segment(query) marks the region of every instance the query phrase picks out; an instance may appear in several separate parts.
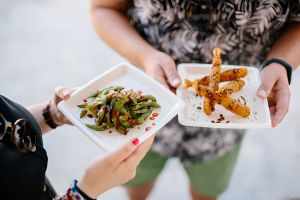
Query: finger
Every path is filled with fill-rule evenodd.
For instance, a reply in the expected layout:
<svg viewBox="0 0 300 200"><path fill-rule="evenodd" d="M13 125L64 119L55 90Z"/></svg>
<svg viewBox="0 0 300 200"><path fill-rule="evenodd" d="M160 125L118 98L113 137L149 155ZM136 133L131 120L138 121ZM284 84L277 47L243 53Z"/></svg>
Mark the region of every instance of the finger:
<svg viewBox="0 0 300 200"><path fill-rule="evenodd" d="M262 72L261 76L262 82L258 90L257 91L257 96L263 99L266 99L269 95L277 80L278 79L277 76L264 75L266 74L266 72Z"/></svg>
<svg viewBox="0 0 300 200"><path fill-rule="evenodd" d="M153 135L141 144L133 154L128 157L126 161L128 165L136 167L144 157L149 150L153 142L155 135Z"/></svg>
<svg viewBox="0 0 300 200"><path fill-rule="evenodd" d="M180 85L181 81L179 75L178 75L175 62L171 59L162 64L162 68L163 68L165 74L168 81L171 86L176 88Z"/></svg>
<svg viewBox="0 0 300 200"><path fill-rule="evenodd" d="M276 95L279 95L275 98L277 99L276 106L276 111L273 117L272 122L272 126L274 127L278 125L283 119L287 113L289 108L289 102L290 96L289 89L283 88L279 90Z"/></svg>
<svg viewBox="0 0 300 200"><path fill-rule="evenodd" d="M168 89L170 89L170 88L164 77L160 76L156 77L155 76L155 80L156 80L161 84Z"/></svg>
<svg viewBox="0 0 300 200"><path fill-rule="evenodd" d="M67 100L69 97L70 99L71 93L72 92L67 89L62 87L57 87L55 90L55 101L59 101L55 103L57 103L62 100Z"/></svg>
<svg viewBox="0 0 300 200"><path fill-rule="evenodd" d="M139 142L138 138L134 138L134 139L126 144L116 151L109 155L109 161L117 165L123 161L128 157L138 148L138 144Z"/></svg>
<svg viewBox="0 0 300 200"><path fill-rule="evenodd" d="M274 118L276 111L276 106L272 106L268 109L270 109L270 112L271 118Z"/></svg>

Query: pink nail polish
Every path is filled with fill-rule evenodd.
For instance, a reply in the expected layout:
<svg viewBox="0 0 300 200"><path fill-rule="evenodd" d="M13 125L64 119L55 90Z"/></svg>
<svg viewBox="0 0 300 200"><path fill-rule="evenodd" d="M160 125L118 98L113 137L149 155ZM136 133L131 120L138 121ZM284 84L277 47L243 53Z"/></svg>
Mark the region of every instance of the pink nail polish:
<svg viewBox="0 0 300 200"><path fill-rule="evenodd" d="M66 90L64 91L63 91L62 95L63 97L67 97L70 93L70 92Z"/></svg>
<svg viewBox="0 0 300 200"><path fill-rule="evenodd" d="M173 87L174 86L177 86L180 82L180 80L178 79L174 79L172 82Z"/></svg>
<svg viewBox="0 0 300 200"><path fill-rule="evenodd" d="M137 145L139 143L139 139L138 138L135 138L132 140L132 144Z"/></svg>

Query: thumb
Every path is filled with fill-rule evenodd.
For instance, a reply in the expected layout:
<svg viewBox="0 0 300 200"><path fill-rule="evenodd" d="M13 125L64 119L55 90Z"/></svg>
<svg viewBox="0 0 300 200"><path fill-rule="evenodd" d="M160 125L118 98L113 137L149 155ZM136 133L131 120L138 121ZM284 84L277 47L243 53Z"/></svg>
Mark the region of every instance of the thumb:
<svg viewBox="0 0 300 200"><path fill-rule="evenodd" d="M162 68L163 68L165 74L169 83L172 87L176 87L175 88L179 86L181 82L179 75L178 75L175 62L171 59L169 60L165 63L164 63Z"/></svg>
<svg viewBox="0 0 300 200"><path fill-rule="evenodd" d="M54 91L55 98L54 96L55 105L56 104L58 104L61 100L65 100L69 98L71 94L71 91L65 88L61 87L56 87Z"/></svg>
<svg viewBox="0 0 300 200"><path fill-rule="evenodd" d="M134 138L129 142L116 151L112 153L112 154L108 157L112 159L111 161L115 162L117 164L121 162L127 158L129 156L137 149L139 141L138 138Z"/></svg>
<svg viewBox="0 0 300 200"><path fill-rule="evenodd" d="M271 93L272 89L277 81L276 77L274 76L270 76L272 75L266 76L262 75L261 78L262 78L262 82L258 90L257 91L257 96L261 98L262 99L266 99L269 95Z"/></svg>

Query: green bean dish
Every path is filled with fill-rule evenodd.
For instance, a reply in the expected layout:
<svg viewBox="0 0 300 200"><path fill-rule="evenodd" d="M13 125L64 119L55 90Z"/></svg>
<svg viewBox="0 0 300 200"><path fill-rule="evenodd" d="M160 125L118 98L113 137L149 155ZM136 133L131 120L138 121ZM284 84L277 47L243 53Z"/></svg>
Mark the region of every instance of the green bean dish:
<svg viewBox="0 0 300 200"><path fill-rule="evenodd" d="M125 91L123 86L112 86L95 92L90 95L90 96L83 100L84 103L76 106L82 109L80 114L80 118L88 117L95 119L95 124L86 124L87 127L93 130L98 131L104 131L113 127L117 130L120 134L127 135L129 128L133 128L134 126L143 124L148 118L151 114L155 108L160 108L160 106L157 102L156 97L149 95L143 95L141 91L135 91L133 90Z"/></svg>

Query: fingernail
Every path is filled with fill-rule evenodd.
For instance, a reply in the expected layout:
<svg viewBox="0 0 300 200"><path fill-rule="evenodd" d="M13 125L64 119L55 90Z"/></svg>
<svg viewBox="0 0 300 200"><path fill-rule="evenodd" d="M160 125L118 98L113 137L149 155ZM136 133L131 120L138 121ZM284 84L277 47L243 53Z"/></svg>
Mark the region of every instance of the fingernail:
<svg viewBox="0 0 300 200"><path fill-rule="evenodd" d="M180 80L178 79L174 79L171 84L173 85L171 86L177 86L180 82Z"/></svg>
<svg viewBox="0 0 300 200"><path fill-rule="evenodd" d="M276 127L279 122L280 121L276 118L272 120L272 123L273 127Z"/></svg>
<svg viewBox="0 0 300 200"><path fill-rule="evenodd" d="M66 97L71 93L67 90L66 90L62 92L62 96L65 97Z"/></svg>
<svg viewBox="0 0 300 200"><path fill-rule="evenodd" d="M138 138L135 138L132 140L132 144L137 145L139 143L139 139Z"/></svg>
<svg viewBox="0 0 300 200"><path fill-rule="evenodd" d="M266 98L267 96L265 91L264 90L260 90L258 93L259 96L263 98Z"/></svg>

